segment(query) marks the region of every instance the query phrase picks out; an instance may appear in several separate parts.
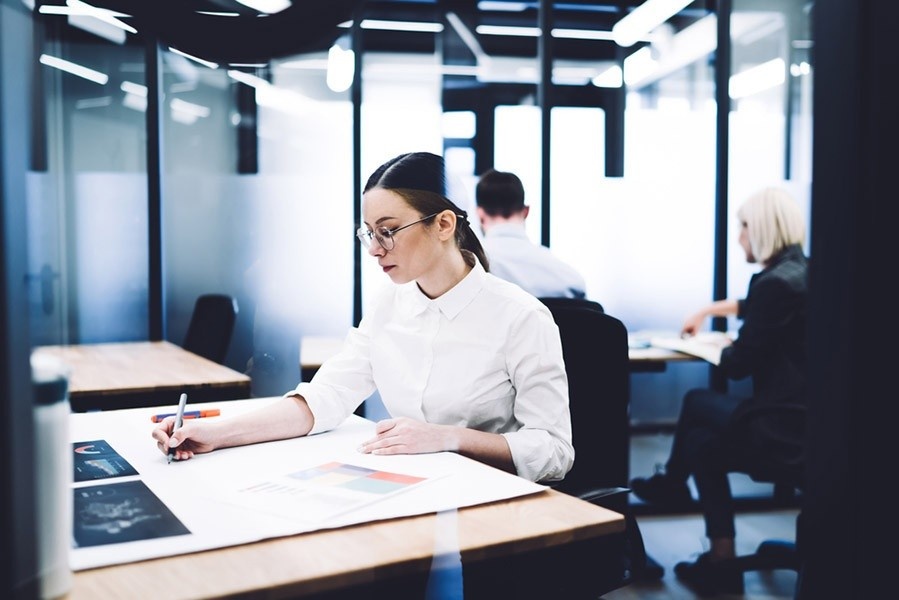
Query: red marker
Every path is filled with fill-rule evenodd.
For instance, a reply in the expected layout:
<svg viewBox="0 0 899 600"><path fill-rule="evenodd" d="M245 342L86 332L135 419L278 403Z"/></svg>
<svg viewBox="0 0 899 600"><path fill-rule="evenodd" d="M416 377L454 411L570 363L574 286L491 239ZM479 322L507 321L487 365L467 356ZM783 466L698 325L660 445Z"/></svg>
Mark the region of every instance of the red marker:
<svg viewBox="0 0 899 600"><path fill-rule="evenodd" d="M206 409L204 410L185 411L183 415L183 419L189 419L220 416L220 409ZM151 416L151 421L155 423L161 422L161 421L170 416L176 416L176 413L168 413L164 414L159 414Z"/></svg>

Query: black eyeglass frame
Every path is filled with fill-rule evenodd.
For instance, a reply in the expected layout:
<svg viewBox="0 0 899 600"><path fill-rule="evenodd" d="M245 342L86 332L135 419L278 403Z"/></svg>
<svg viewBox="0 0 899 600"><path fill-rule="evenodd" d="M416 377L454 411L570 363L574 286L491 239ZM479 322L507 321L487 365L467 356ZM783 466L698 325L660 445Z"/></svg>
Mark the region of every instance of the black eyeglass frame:
<svg viewBox="0 0 899 600"><path fill-rule="evenodd" d="M395 243L394 236L400 231L414 225L425 221L438 215L443 211L441 210L411 223L391 229L384 227L379 227L374 230L370 230L363 226L357 229L356 236L362 245L367 249L371 247L372 238L376 239L381 247L386 251L390 251L395 248Z"/></svg>

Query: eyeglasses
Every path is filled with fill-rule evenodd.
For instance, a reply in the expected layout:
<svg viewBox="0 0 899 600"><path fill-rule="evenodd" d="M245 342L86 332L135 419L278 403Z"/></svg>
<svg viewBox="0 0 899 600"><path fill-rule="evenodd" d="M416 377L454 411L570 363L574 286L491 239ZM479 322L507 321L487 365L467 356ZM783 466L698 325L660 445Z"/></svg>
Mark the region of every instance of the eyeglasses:
<svg viewBox="0 0 899 600"><path fill-rule="evenodd" d="M356 232L356 236L361 243L366 248L371 248L372 238L376 239L377 241L384 250L389 251L395 247L395 242L394 237L398 232L411 226L420 223L440 214L441 211L427 216L406 225L390 229L383 227L379 227L373 230L370 230L364 227L360 227Z"/></svg>

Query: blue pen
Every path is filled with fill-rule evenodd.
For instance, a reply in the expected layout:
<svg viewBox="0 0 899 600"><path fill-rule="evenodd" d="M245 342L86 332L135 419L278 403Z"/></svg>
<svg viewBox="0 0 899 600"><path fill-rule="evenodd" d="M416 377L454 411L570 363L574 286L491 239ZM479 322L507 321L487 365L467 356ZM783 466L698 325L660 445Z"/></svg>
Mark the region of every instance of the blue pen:
<svg viewBox="0 0 899 600"><path fill-rule="evenodd" d="M181 393L175 421L172 433L178 430L183 425L183 419L187 398L187 393ZM167 462L170 464L174 456L176 448L174 447L169 447L167 455Z"/></svg>

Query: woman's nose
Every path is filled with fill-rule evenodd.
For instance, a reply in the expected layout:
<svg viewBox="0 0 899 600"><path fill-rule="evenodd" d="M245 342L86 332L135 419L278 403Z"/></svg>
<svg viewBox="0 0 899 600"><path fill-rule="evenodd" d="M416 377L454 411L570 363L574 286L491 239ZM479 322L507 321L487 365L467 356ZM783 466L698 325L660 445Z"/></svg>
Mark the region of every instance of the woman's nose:
<svg viewBox="0 0 899 600"><path fill-rule="evenodd" d="M374 239L368 249L368 253L373 257L377 257L382 256L386 252L379 242L375 239Z"/></svg>

